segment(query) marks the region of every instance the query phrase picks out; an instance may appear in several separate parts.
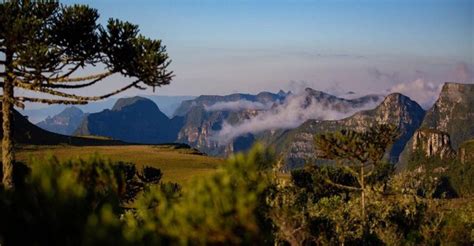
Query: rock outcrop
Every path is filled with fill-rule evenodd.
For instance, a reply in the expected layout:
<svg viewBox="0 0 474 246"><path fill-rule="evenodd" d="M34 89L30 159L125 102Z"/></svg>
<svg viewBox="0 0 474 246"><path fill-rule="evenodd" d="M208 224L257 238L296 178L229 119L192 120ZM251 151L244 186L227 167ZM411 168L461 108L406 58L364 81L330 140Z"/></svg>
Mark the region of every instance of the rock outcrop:
<svg viewBox="0 0 474 246"><path fill-rule="evenodd" d="M454 158L456 155L456 153L451 146L450 136L447 133L439 131L427 129L420 129L415 132L413 138L412 151L419 150L427 157L438 157L444 160Z"/></svg>
<svg viewBox="0 0 474 246"><path fill-rule="evenodd" d="M432 129L444 132L450 135L453 148L457 149L461 143L469 139L474 138L474 84L467 84L453 83L449 82L444 84L438 99L431 109L428 110L422 124L422 128Z"/></svg>
<svg viewBox="0 0 474 246"><path fill-rule="evenodd" d="M474 84L463 84L450 82L444 84L438 99L432 107L428 110L420 128L420 133L414 136L408 143L402 154L401 162L396 167L400 170L405 168L416 149L420 147L422 152L427 156L436 156L445 159L453 156L450 150L455 150L459 149L462 143L470 139L474 139ZM458 151L461 156L463 150ZM448 138L450 143L448 144Z"/></svg>

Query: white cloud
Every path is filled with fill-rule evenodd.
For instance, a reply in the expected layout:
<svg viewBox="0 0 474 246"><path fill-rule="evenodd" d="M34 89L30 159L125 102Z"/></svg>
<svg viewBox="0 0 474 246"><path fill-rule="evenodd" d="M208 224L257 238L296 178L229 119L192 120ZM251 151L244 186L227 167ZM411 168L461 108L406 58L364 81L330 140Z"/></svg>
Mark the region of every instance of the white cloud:
<svg viewBox="0 0 474 246"><path fill-rule="evenodd" d="M356 108L351 107L342 112L334 109L329 106L317 102L312 97L308 97L307 92L304 92L299 94L290 96L279 106L269 111L264 111L253 118L247 120L237 125L232 125L226 122L223 123L222 129L214 134L215 139L221 144L226 144L237 137L249 133L253 133L253 134L267 130L278 129L289 129L297 127L309 119L326 120L333 120L345 118L361 110L374 108L380 102L371 102ZM310 102L308 104L308 98L310 98Z"/></svg>
<svg viewBox="0 0 474 246"><path fill-rule="evenodd" d="M405 95L409 97L417 102L425 109L427 109L431 107L437 99L442 88L442 84L437 85L431 82L428 82L423 79L416 79L415 81L397 84L388 91L391 93L397 92Z"/></svg>

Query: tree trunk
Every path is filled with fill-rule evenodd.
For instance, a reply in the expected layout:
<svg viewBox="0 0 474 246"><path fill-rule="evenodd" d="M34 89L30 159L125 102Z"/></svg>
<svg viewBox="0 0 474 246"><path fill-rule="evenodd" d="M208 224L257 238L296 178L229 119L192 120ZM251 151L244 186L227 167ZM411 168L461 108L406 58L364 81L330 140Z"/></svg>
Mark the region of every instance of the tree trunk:
<svg viewBox="0 0 474 246"><path fill-rule="evenodd" d="M364 173L364 167L362 164L361 169L361 201L362 213L362 217L365 225L365 219L366 221L365 214L365 190Z"/></svg>
<svg viewBox="0 0 474 246"><path fill-rule="evenodd" d="M361 202L362 212L363 234L362 243L363 245L367 245L366 240L367 235L368 237L368 231L366 214L365 203L365 179L364 174L365 176L364 169L364 164L362 164L361 169Z"/></svg>
<svg viewBox="0 0 474 246"><path fill-rule="evenodd" d="M13 173L14 155L12 131L13 105L14 96L13 77L10 70L10 66L12 59L12 54L6 54L6 60L5 71L6 77L4 77L2 106L3 122L2 126L3 130L2 151L3 177L2 181L5 188L10 189L14 187L13 180Z"/></svg>

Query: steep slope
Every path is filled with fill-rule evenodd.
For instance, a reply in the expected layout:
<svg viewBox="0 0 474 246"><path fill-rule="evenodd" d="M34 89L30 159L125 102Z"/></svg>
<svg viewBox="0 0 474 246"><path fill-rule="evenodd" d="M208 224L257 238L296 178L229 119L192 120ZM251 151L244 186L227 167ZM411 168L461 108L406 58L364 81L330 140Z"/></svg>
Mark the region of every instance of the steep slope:
<svg viewBox="0 0 474 246"><path fill-rule="evenodd" d="M281 91L277 94L263 92L256 95L240 94L234 94L226 96L202 96L190 101L185 101L177 111L178 115L184 113L185 117L184 125L178 136L178 142L186 143L210 155L227 155L248 149L255 141L272 142L275 133L281 133L282 129L295 128L307 119L314 119L339 118L353 113L366 107L372 108L381 100L381 96L371 95L351 100L341 98L319 91L308 88L298 94L285 93ZM229 135L221 134L228 131Z"/></svg>
<svg viewBox="0 0 474 246"><path fill-rule="evenodd" d="M289 94L282 91L276 94L268 92L262 92L256 95L238 93L224 96L210 95L206 95L200 96L192 100L184 101L176 111L175 116L184 116L184 124L178 135L177 141L189 144L203 152L212 155L227 155L234 152L234 144L220 144L213 134L221 130L224 124L237 124L253 117L261 111L283 101ZM243 150L253 143L252 136L248 136L248 138L240 139L235 145L236 149ZM262 107L260 108L246 108L253 103ZM239 107L239 102L242 102L246 105ZM215 108L211 107L219 106Z"/></svg>
<svg viewBox="0 0 474 246"><path fill-rule="evenodd" d="M144 143L153 144L174 142L178 132L182 125L182 118L177 117L170 120L166 115L162 113L152 100L141 97L134 97L118 99L111 111L107 109L101 112L89 114L83 121L75 133L78 135L89 135L111 137L111 138L134 143Z"/></svg>
<svg viewBox="0 0 474 246"><path fill-rule="evenodd" d="M258 110L252 110L230 111L226 110L218 111L208 111L202 106L195 106L189 110L184 119L184 124L178 135L177 142L180 142L188 144L209 155L227 155L234 152L232 146L227 146L219 143L218 139L213 134L221 130L224 123L237 124L242 121L254 117L258 112Z"/></svg>
<svg viewBox="0 0 474 246"><path fill-rule="evenodd" d="M278 133L270 144L285 158L288 169L300 167L306 163L314 163L315 149L313 142L315 134L344 129L352 129L360 131L365 130L376 124L391 124L397 126L399 131L400 136L394 144L388 154L391 162L396 162L405 145L415 131L421 124L425 112L416 102L401 94L395 93L387 96L382 103L374 109L359 112L350 117L339 120L308 120L298 128L281 133Z"/></svg>
<svg viewBox="0 0 474 246"><path fill-rule="evenodd" d="M420 128L414 136L408 143L402 154L402 159L398 167L399 169L403 169L406 165L411 155L419 148L425 156L429 157L434 156L444 159L448 159L454 156L454 150L458 150L462 143L470 139L474 138L474 84L445 83L441 91L438 99L431 109L427 111L426 115ZM443 135L443 141L439 136Z"/></svg>
<svg viewBox="0 0 474 246"><path fill-rule="evenodd" d="M174 114L176 116L184 116L194 107L201 107L210 106L218 103L239 101L243 100L251 102L258 102L264 104L272 103L284 100L288 93L281 91L276 94L268 92L262 92L256 95L248 94L237 93L223 96L215 95L202 95L194 99L190 100L183 101L179 107L176 110Z"/></svg>
<svg viewBox="0 0 474 246"><path fill-rule="evenodd" d="M77 137L67 136L51 132L44 130L33 124L29 122L25 116L21 115L18 111L14 110L13 114L13 139L16 144L37 145L54 145L63 144L84 146L85 145L95 146L96 145L120 145L125 143L123 142L114 140L100 139ZM2 136L4 132L0 131L0 136ZM3 119L0 117L0 123ZM0 111L0 115L2 115Z"/></svg>
<svg viewBox="0 0 474 246"><path fill-rule="evenodd" d="M85 116L83 111L76 107L68 107L58 114L52 117L48 116L45 120L38 123L36 125L48 131L66 135L72 135L77 128L80 124Z"/></svg>
<svg viewBox="0 0 474 246"><path fill-rule="evenodd" d="M421 127L432 129L448 133L451 138L452 148L457 149L461 143L469 139L474 138L474 84L445 83L441 91L439 98L433 106L427 113Z"/></svg>
<svg viewBox="0 0 474 246"><path fill-rule="evenodd" d="M460 161L460 162L464 164L468 162L473 162L474 164L474 139L471 139L461 144L458 151L458 158Z"/></svg>

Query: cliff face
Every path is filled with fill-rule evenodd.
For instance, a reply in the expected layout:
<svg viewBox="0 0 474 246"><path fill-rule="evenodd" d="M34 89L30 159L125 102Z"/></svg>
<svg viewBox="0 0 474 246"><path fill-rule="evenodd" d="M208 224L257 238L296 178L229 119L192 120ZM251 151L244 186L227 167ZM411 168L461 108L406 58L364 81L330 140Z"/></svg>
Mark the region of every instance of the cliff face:
<svg viewBox="0 0 474 246"><path fill-rule="evenodd" d="M423 128L432 129L444 132L450 135L453 148L457 149L461 143L469 139L474 138L474 84L445 83L440 94L439 98L431 109L427 113L422 125Z"/></svg>
<svg viewBox="0 0 474 246"><path fill-rule="evenodd" d="M432 157L434 156L439 157L444 160L445 159L450 159L456 157L456 152L452 149L451 145L450 136L446 133L438 131L426 129L420 129L415 132L413 138L412 151L415 151L416 149L421 150L424 155L428 157Z"/></svg>
<svg viewBox="0 0 474 246"><path fill-rule="evenodd" d="M224 96L206 95L200 96L192 100L184 101L176 111L174 115L184 117L184 123L178 134L177 141L188 144L197 149L210 155L214 155L227 156L235 151L247 149L249 145L252 145L254 141L254 135L249 135L228 143L223 143L218 141L214 134L222 129L223 124L236 125L255 116L261 111L268 109L274 104L278 104L286 98L289 94L282 91L278 93L262 92L255 95L238 93ZM239 102L261 106L261 108L245 109L238 106ZM209 108L220 104L225 106L219 108Z"/></svg>
<svg viewBox="0 0 474 246"><path fill-rule="evenodd" d="M190 100L183 101L179 107L175 110L174 116L186 116L193 108L198 107L204 107L213 105L217 103L234 102L244 100L250 102L256 102L264 104L279 102L284 100L289 94L281 91L276 94L268 92L262 92L256 95L248 94L237 93L223 96L213 95L202 95L194 99Z"/></svg>
<svg viewBox="0 0 474 246"><path fill-rule="evenodd" d="M281 91L277 94L263 92L256 95L240 94L234 94L226 96L201 96L193 100L184 102L175 114L185 116L184 125L178 135L178 142L186 143L210 155L226 156L235 152L247 150L257 140L269 145L285 131L278 128L267 129L254 133L245 133L223 143L216 135L221 129L226 124L237 127L248 120L257 117L267 124L274 119L283 125L285 120L292 121L296 119L280 116L293 114L289 111L301 112L293 116L310 115L309 111L325 112L330 115L345 115L380 101L382 97L377 95L370 95L354 99L344 99L319 91L307 87L304 91L295 96ZM255 105L266 105L263 107L250 109L236 107L241 104L250 104ZM216 110L216 105L227 105ZM323 115L317 116L315 112L315 119Z"/></svg>
<svg viewBox="0 0 474 246"><path fill-rule="evenodd" d="M287 131L272 144L278 152L285 157L288 169L296 168L308 163L314 163L314 159L316 151L314 144L314 138L316 134L344 129L351 129L359 131L365 130L377 124L391 124L397 126L399 131L400 136L389 151L388 156L391 162L397 162L400 154L407 142L421 124L424 114L424 110L418 104L407 97L397 93L394 93L387 96L382 103L373 110L361 111L345 119L330 121L309 120L299 127L295 129Z"/></svg>
<svg viewBox="0 0 474 246"><path fill-rule="evenodd" d="M225 122L229 124L237 124L243 121L251 118L258 114L259 110L244 110L235 112L231 111L208 111L201 107L200 106L191 108L184 118L184 125L181 129L178 134L177 142L180 142L188 144L197 149L210 155L215 155L226 156L234 152L234 146L240 146L241 138L239 141L222 144L218 140L213 134L221 130L224 123ZM242 150L242 148L238 147L236 148Z"/></svg>
<svg viewBox="0 0 474 246"><path fill-rule="evenodd" d="M420 129L408 143L402 154L402 158L397 168L404 169L413 152L418 148L427 156L436 156L443 159L455 157L455 150L459 150L458 155L469 156L469 153L459 148L462 143L470 139L474 138L474 85L470 84L449 83L445 83L441 91L438 99L430 110L428 110Z"/></svg>

